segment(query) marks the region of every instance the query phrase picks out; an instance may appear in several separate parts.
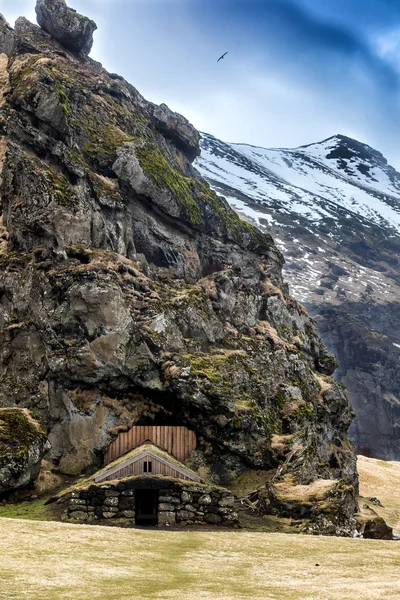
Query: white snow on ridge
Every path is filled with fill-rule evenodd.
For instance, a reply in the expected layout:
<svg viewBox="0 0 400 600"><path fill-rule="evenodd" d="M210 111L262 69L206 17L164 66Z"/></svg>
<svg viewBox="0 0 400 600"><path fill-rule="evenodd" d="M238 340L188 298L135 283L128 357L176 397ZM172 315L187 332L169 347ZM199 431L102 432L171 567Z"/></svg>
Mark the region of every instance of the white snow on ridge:
<svg viewBox="0 0 400 600"><path fill-rule="evenodd" d="M357 146L364 153L363 157L355 156L347 159L347 165L351 173L351 178L356 180L362 185L380 192L384 192L391 195L399 197L400 191L400 178L386 162L383 156L367 145L356 142ZM340 159L327 159L327 156L333 151L337 150L340 143L339 135L324 141L295 149L295 152L303 153L316 159L329 166L329 168L335 170L338 174L343 175L343 171L340 167ZM367 168L369 175L361 172ZM393 181L388 175L389 171L392 173ZM377 166L377 159L381 163Z"/></svg>
<svg viewBox="0 0 400 600"><path fill-rule="evenodd" d="M257 225L260 225L260 219L267 221L270 225L274 223L274 219L270 214L265 212L261 209L262 210L256 210L247 205L246 203L235 197L231 197L226 195L224 196L232 208L234 208L237 213L242 213L252 220L256 222Z"/></svg>
<svg viewBox="0 0 400 600"><path fill-rule="evenodd" d="M375 185L368 179L360 173L355 182L351 177L336 169L332 172L332 161L321 158L318 162L314 160L309 162L307 154L302 150L303 155L299 155L297 150L264 150L241 145L234 147L247 156L251 157L259 163L266 166L270 169L274 168L277 175L291 182L291 184L312 194L324 197L332 201L340 207L347 209L364 217L378 225L392 225L400 230L400 190L394 190L385 172L376 168L372 171L379 179ZM367 188L374 188L381 193L386 193L391 196L396 194L398 201L397 211L383 200L371 194ZM295 207L294 212L299 212Z"/></svg>
<svg viewBox="0 0 400 600"><path fill-rule="evenodd" d="M273 209L275 204L280 213L297 214L315 222L325 217L337 218L343 211L361 216L372 224L400 230L400 176L386 164L382 156L367 146L354 142L354 149L344 146L345 170L340 165L341 158L325 158L341 144L345 143L339 136L320 143L294 149L266 149L243 144L226 144L205 134L202 141L203 148L201 156L195 165L203 175L242 193L261 205L266 205ZM233 206L257 221L260 216L254 216L246 211L256 212L234 199Z"/></svg>

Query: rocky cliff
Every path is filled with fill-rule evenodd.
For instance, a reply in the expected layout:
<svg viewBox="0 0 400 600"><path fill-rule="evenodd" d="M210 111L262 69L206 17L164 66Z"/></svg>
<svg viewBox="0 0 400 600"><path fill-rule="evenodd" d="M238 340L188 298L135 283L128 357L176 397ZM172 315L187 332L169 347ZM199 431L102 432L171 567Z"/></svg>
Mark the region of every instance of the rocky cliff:
<svg viewBox="0 0 400 600"><path fill-rule="evenodd" d="M40 471L42 456L49 448L46 434L41 426L27 409L11 408L1 408L0 413L0 494L24 487L34 481L38 476Z"/></svg>
<svg viewBox="0 0 400 600"><path fill-rule="evenodd" d="M395 304L383 305L360 303L345 303L340 306L310 306L318 321L319 330L329 348L336 352L339 359L339 367L334 376L348 388L357 417L348 431L355 444L358 452L364 455L374 455L390 460L398 460L400 453L400 438L399 434L400 412L398 393L400 389L399 348L391 341L400 331L399 315L400 306Z"/></svg>
<svg viewBox="0 0 400 600"><path fill-rule="evenodd" d="M361 453L389 460L400 460L399 416L400 298L400 175L377 150L340 134L321 142L294 149L270 149L241 144L227 144L205 133L202 139L202 154L196 164L215 189L224 194L237 211L261 229L272 234L279 248L284 251L286 261L284 273L292 291L306 306L317 321L320 333L329 350L338 356L340 365L334 376L349 389L352 406L356 415L350 429L350 436Z"/></svg>
<svg viewBox="0 0 400 600"><path fill-rule="evenodd" d="M138 424L183 424L197 433L198 446L190 465L212 481L227 485L247 469L275 470L275 480L290 487L307 486L317 479L327 480L326 497L334 499L334 511L325 510L338 531L351 531L357 486L355 455L346 435L352 416L344 389L329 377L337 365L319 338L316 326L282 280L283 257L271 238L240 219L223 198L217 195L191 165L200 152L198 132L181 115L146 101L133 86L87 57L93 26L70 12L66 20L41 10L51 3L38 1L40 28L20 17L12 31L3 18L0 23L0 172L1 176L0 317L0 406L32 408L46 425L52 447L48 457L63 473L78 473L98 462L117 432ZM83 22L80 43L76 43L76 22ZM64 11L65 2L52 3Z"/></svg>

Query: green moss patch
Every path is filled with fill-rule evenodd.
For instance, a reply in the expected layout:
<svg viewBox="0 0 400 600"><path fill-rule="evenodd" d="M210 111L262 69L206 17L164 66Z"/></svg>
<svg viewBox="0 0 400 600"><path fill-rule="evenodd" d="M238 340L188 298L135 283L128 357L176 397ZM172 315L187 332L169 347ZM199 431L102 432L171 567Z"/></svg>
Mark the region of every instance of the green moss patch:
<svg viewBox="0 0 400 600"><path fill-rule="evenodd" d="M204 353L186 354L182 357L184 366L190 367L192 374L198 378L205 379L215 384L217 390L228 393L232 392L232 375L238 366L238 361L242 363L247 354L243 351L219 349L217 353L209 354Z"/></svg>
<svg viewBox="0 0 400 600"><path fill-rule="evenodd" d="M34 56L24 63L19 70L15 70L11 75L11 84L13 92L13 98L17 100L22 100L32 89L32 88L38 79L38 75L35 70L35 66L41 57Z"/></svg>
<svg viewBox="0 0 400 600"><path fill-rule="evenodd" d="M19 519L25 519L35 521L52 521L59 520L59 513L61 512L58 506L53 505L46 505L49 496L45 496L34 500L15 503L0 504L0 518Z"/></svg>
<svg viewBox="0 0 400 600"><path fill-rule="evenodd" d="M34 443L40 442L44 444L47 438L46 434L41 428L38 422L34 420L30 412L25 409L9 408L11 409L0 409L0 457L6 460L10 458L19 462L27 459L30 447Z"/></svg>
<svg viewBox="0 0 400 600"><path fill-rule="evenodd" d="M111 166L117 157L117 148L121 147L125 142L131 141L134 139L124 132L114 123L110 122L98 115L91 113L87 114L88 120L84 126L86 143L83 146L83 153L86 159L91 163L101 168L104 166Z"/></svg>
<svg viewBox="0 0 400 600"><path fill-rule="evenodd" d="M223 233L238 242L245 243L249 245L253 248L265 249L266 250L272 245L272 241L268 237L253 226L241 219L237 214L229 205L224 198L217 195L210 187L207 183L195 180L193 182L198 200L211 210L213 214L219 218L221 228Z"/></svg>
<svg viewBox="0 0 400 600"><path fill-rule="evenodd" d="M57 204L67 207L75 206L78 202L77 197L76 197L67 181L60 173L56 173L52 171L47 171L43 173L43 175L49 185L48 185L50 193L52 194Z"/></svg>
<svg viewBox="0 0 400 600"><path fill-rule="evenodd" d="M201 223L202 219L202 215L200 209L193 196L193 180L180 174L176 169L173 169L156 145L146 145L136 150L136 155L139 161L141 167L155 182L159 187L167 187L182 207L190 222L195 225Z"/></svg>
<svg viewBox="0 0 400 600"><path fill-rule="evenodd" d="M192 177L187 177L171 166L158 147L156 143L146 143L136 150L136 155L142 168L155 182L159 187L167 187L181 206L189 221L194 225L198 225L209 219L218 219L217 224L223 234L237 242L255 247L267 249L272 243L267 236L263 234L251 225L241 220L239 216L231 209L226 200L215 193L208 184Z"/></svg>

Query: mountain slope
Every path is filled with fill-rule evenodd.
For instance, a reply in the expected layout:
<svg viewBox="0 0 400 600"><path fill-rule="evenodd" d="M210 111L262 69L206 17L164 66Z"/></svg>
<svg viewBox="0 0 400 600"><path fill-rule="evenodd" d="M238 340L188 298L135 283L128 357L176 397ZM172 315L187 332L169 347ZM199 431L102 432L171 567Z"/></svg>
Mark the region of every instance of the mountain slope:
<svg viewBox="0 0 400 600"><path fill-rule="evenodd" d="M353 406L357 415L350 431L357 446L377 457L395 459L400 457L400 437L398 431L400 411L398 364L400 356L400 175L379 152L364 144L341 135L337 135L321 142L293 149L267 149L244 144L228 144L204 133L201 140L202 152L195 165L213 187L225 196L233 207L248 220L273 236L286 258L285 274L293 294L304 302L317 319L324 341L339 357L340 367L336 374L337 378L349 387Z"/></svg>

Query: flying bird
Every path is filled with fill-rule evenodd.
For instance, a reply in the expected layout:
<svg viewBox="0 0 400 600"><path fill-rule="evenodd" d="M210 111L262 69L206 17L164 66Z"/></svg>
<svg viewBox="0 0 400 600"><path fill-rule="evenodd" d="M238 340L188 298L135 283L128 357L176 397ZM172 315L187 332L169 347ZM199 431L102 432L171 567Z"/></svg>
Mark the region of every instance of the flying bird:
<svg viewBox="0 0 400 600"><path fill-rule="evenodd" d="M218 62L223 59L224 59L224 58L228 53L229 52L225 52L217 61Z"/></svg>

